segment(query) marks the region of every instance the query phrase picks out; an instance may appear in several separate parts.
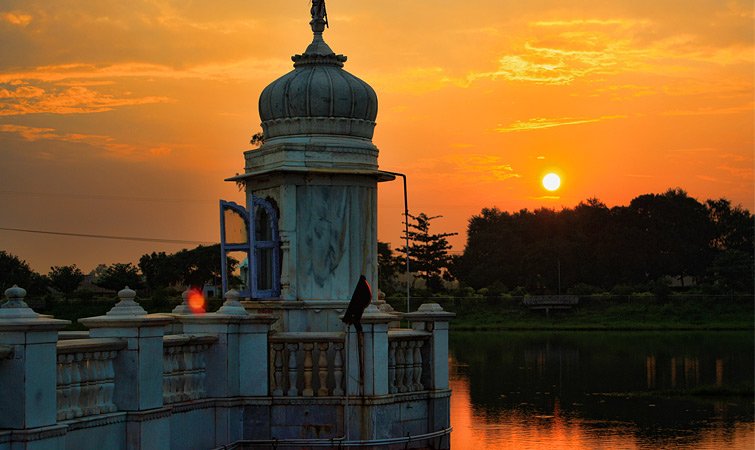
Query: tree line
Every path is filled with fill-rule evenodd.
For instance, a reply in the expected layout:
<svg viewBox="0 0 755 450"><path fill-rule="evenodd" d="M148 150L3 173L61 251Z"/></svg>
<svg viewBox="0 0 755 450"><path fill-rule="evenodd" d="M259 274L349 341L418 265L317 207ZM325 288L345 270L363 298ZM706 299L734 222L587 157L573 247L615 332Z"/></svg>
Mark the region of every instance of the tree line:
<svg viewBox="0 0 755 450"><path fill-rule="evenodd" d="M484 289L492 293L536 294L618 292L668 292L669 286L690 287L690 284L709 293L753 293L755 267L754 222L752 213L724 199L710 200L701 203L680 189L671 189L664 193L639 195L626 206L608 207L597 199L593 198L559 211L544 208L509 212L487 207L469 220L466 244L462 255L452 256L446 238L454 233L430 233L430 221L437 217L410 216L410 266L418 270L414 275L427 281L426 288L431 292L449 290L452 285L437 281L455 279L462 288ZM381 243L379 248L380 286L389 293L401 290L396 277L403 267L403 259L394 255L389 245Z"/></svg>
<svg viewBox="0 0 755 450"><path fill-rule="evenodd" d="M525 210L511 213L492 208L484 209L469 220L467 241L463 254L451 263L451 272L463 283L475 289L486 287L501 291L522 286L527 292L557 293L560 287L562 292L587 293L597 290L609 290L619 286L660 289L671 282L682 287L691 283L721 292L753 292L753 257L755 253L753 242L753 216L750 212L723 199L699 202L680 189L673 189L661 194L647 194L636 197L628 205L609 208L597 199L589 199L573 207L557 211L549 209Z"/></svg>
<svg viewBox="0 0 755 450"><path fill-rule="evenodd" d="M109 265L102 264L92 271L92 285L116 292L126 286L136 289L146 289L153 293L171 287L190 286L200 288L206 283L219 282L221 275L221 260L219 244L204 246L200 245L193 249L184 249L175 253L155 252L144 254L136 265L132 263L116 263ZM44 295L52 289L67 298L77 291L87 276L76 265L62 266L53 266L47 274L40 274L32 270L26 262L16 256L0 250L0 287L3 291L14 284L25 287L31 295ZM229 272L233 272L239 262L228 257Z"/></svg>
<svg viewBox="0 0 755 450"><path fill-rule="evenodd" d="M469 220L466 245L461 255L451 255L447 238L457 233L431 231L432 222L442 216L409 215L408 230L403 237L408 239L413 289L417 278L423 280L424 289L430 292L447 291L456 287L488 290L492 293L563 293L586 294L607 291L623 292L666 292L671 282L684 287L693 286L710 293L752 293L755 282L755 221L749 211L724 199L698 201L679 188L660 194L644 194L635 198L626 206L609 207L593 198L559 211L544 208L509 212L487 207ZM153 252L142 256L138 264L118 263L95 269L93 284L114 291L128 285L133 288L146 288L152 292L174 286L201 286L207 282L217 282L220 277L220 253L218 244L173 253ZM23 285L32 295L46 294L51 288L67 296L78 288L85 275L75 266L54 266L47 275L35 273L22 259L0 250L0 290L15 284ZM388 243L378 242L379 288L389 294L403 291L398 275L405 271L405 259L395 254ZM239 262L229 258L229 274ZM405 256L406 250L403 244L396 249Z"/></svg>

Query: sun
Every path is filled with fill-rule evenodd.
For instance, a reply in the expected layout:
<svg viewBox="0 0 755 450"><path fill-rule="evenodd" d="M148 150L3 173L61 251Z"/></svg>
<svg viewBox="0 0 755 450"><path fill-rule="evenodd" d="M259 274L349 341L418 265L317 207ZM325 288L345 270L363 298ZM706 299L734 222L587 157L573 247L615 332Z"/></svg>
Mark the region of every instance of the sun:
<svg viewBox="0 0 755 450"><path fill-rule="evenodd" d="M544 176L542 180L542 184L545 189L549 191L555 191L559 189L561 183L561 179L557 174L553 173L549 173Z"/></svg>

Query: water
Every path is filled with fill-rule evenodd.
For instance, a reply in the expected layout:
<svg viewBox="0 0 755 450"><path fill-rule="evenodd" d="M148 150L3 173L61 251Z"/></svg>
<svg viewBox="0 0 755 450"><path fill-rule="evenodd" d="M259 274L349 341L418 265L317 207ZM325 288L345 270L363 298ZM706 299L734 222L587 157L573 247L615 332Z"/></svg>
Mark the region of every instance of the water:
<svg viewBox="0 0 755 450"><path fill-rule="evenodd" d="M453 450L546 449L755 449L754 407L752 393L755 359L752 332L466 332L452 334L450 343L452 445Z"/></svg>

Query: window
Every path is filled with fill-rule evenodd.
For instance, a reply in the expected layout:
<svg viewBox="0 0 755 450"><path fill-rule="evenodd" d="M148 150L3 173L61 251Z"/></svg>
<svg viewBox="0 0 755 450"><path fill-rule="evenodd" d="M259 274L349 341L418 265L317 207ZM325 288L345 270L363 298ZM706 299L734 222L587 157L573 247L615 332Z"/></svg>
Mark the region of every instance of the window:
<svg viewBox="0 0 755 450"><path fill-rule="evenodd" d="M280 296L280 240L278 230L278 215L271 201L249 195L248 209L233 202L220 201L221 239L221 261L223 292L231 288L239 290L241 296L253 299L275 298Z"/></svg>

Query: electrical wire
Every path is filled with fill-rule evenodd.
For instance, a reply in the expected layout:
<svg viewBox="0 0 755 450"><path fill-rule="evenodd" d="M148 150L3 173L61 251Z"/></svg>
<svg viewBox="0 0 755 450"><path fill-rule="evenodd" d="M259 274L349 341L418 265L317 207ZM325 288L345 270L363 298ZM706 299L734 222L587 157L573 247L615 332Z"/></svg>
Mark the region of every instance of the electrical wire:
<svg viewBox="0 0 755 450"><path fill-rule="evenodd" d="M43 230L37 230L17 228L0 227L0 230L5 231L9 231L40 234L66 236L88 238L119 240L162 243L175 244L194 244L198 245L207 244L216 244L216 242L206 241L188 240L153 238L126 236L102 235L96 234L74 233Z"/></svg>

